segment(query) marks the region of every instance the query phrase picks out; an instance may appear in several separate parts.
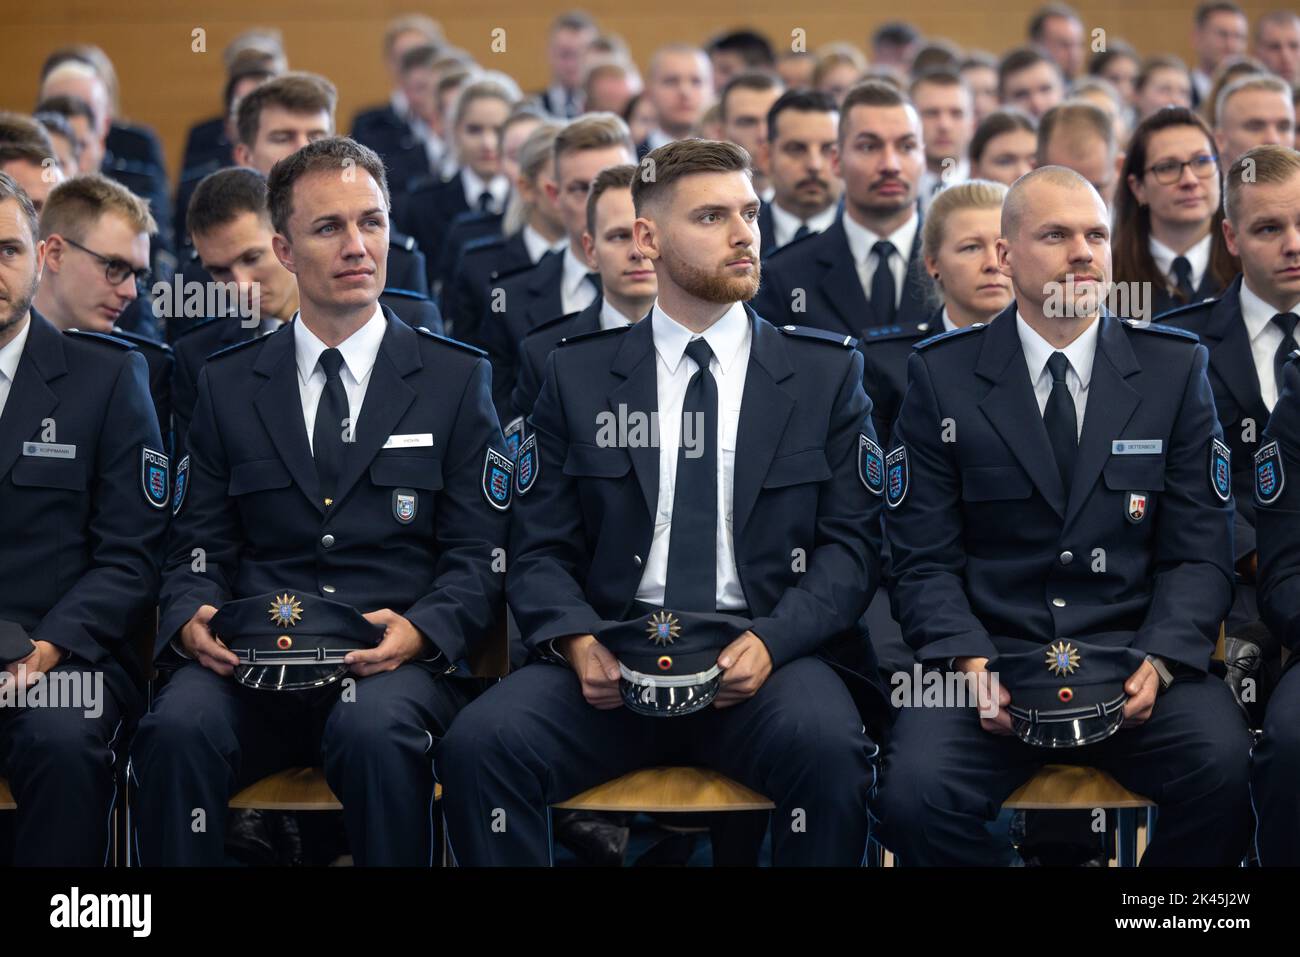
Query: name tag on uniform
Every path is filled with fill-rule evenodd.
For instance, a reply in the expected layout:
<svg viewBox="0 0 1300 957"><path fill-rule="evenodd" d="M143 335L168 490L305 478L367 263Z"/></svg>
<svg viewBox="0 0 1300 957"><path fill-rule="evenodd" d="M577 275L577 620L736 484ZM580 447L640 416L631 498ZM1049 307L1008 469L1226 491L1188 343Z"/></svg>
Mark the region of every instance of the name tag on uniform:
<svg viewBox="0 0 1300 957"><path fill-rule="evenodd" d="M432 433L413 433L411 434L396 434L390 435L382 447L383 449L398 448L423 447L432 447L433 443Z"/></svg>
<svg viewBox="0 0 1300 957"><path fill-rule="evenodd" d="M76 459L76 445L33 442L24 442L22 448L23 456L66 459Z"/></svg>
<svg viewBox="0 0 1300 957"><path fill-rule="evenodd" d="M1116 440L1112 442L1112 455L1128 455L1161 454L1163 450L1163 440L1157 439L1144 440L1137 439L1133 440Z"/></svg>

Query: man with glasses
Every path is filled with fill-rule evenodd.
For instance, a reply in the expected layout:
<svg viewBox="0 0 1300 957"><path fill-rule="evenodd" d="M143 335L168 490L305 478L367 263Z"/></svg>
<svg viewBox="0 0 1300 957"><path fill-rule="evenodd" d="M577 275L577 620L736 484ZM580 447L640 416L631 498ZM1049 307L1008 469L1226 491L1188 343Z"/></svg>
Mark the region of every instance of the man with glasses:
<svg viewBox="0 0 1300 957"><path fill-rule="evenodd" d="M140 335L123 330L117 325L119 316L150 286L149 241L156 226L147 204L123 186L97 173L71 178L50 191L40 218L40 238L46 245L45 268L34 302L40 313L61 330L73 329L112 335L130 342L142 353L148 365L150 389L164 441L170 430L171 408L170 383L174 360L170 347Z"/></svg>
<svg viewBox="0 0 1300 957"><path fill-rule="evenodd" d="M43 271L49 279L48 246L40 241L34 205L12 178L0 172L0 503L0 765L17 801L14 863L50 866L105 865L115 799L114 752L124 721L144 707L131 642L153 619L170 488L168 464L146 390L144 360L123 341L97 334L59 331L31 306ZM84 254L56 240L67 273ZM88 257L86 274L103 284L102 268ZM147 257L147 235L143 234L138 253L140 263Z"/></svg>

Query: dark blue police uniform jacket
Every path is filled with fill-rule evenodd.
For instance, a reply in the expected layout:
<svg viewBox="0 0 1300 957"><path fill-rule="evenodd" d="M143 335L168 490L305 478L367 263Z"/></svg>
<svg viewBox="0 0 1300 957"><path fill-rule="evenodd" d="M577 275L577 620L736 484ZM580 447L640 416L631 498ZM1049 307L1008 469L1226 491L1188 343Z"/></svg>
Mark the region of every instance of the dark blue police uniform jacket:
<svg viewBox="0 0 1300 957"><path fill-rule="evenodd" d="M480 351L411 328L385 308L387 326L364 399L353 442L348 443L333 505L326 509L317 491L317 475L304 424L295 359L293 324L210 357L198 380L198 400L189 435L188 489L180 501L164 570L158 650L162 651L200 606L286 589L320 595L367 612L387 607L410 620L451 662L463 668L469 649L489 635L499 607L503 576L492 568L506 537L507 514L485 492L485 464L491 449L503 455L504 443L489 397L489 366ZM396 491L417 495L415 516L405 523L397 516ZM383 448L391 435L431 435L431 444ZM204 549L204 570L196 572L193 549Z"/></svg>
<svg viewBox="0 0 1300 957"><path fill-rule="evenodd" d="M532 267L502 278L487 294L487 307L478 330L492 364L494 400L502 418L508 418L511 391L517 375L519 344L530 331L563 313L563 302L561 288L563 276L563 252L552 252L545 255ZM496 311L497 302L504 307L502 311Z"/></svg>
<svg viewBox="0 0 1300 957"><path fill-rule="evenodd" d="M547 359L551 351L565 339L599 331L603 296L597 296L590 305L581 311L564 315L545 323L528 333L520 343L518 374L511 396L513 415L527 417L531 413L541 387Z"/></svg>
<svg viewBox="0 0 1300 957"><path fill-rule="evenodd" d="M895 427L893 445L907 449L902 473L892 472L899 458L886 454L888 502L901 500L885 514L896 585L892 594L905 637L921 660L994 655L1074 636L1092 643L1130 646L1204 672L1232 594L1232 504L1211 485L1211 441L1222 437L1206 372L1207 352L1190 335L1162 327L1136 328L1108 315L1101 322L1075 472L1067 501L1020 345L1014 303L990 324L952 332L920 344L909 362L909 389ZM1158 453L1119 454L1118 440L1158 440Z"/></svg>
<svg viewBox="0 0 1300 957"><path fill-rule="evenodd" d="M143 451L162 452L161 438L146 381L146 363L138 351L111 337L79 332L62 333L33 310L30 330L0 423L0 536L0 618L20 623L34 639L47 641L70 652L69 662L101 668L112 694L124 709L142 704L137 681L143 676L130 644L145 626L152 627L160 555L167 527L169 487L165 464L161 476L152 473Z"/></svg>
<svg viewBox="0 0 1300 957"><path fill-rule="evenodd" d="M762 263L762 285L754 303L755 309L775 324L802 324L859 337L868 326L877 324L858 275L843 223L845 213L841 212L826 230L789 243L771 253ZM929 314L931 280L920 266L923 216L920 220L912 248L908 254L908 268L896 315L898 321L925 321ZM795 290L803 290L803 311L795 311Z"/></svg>
<svg viewBox="0 0 1300 957"><path fill-rule="evenodd" d="M1300 658L1295 652L1300 648L1300 367L1295 360L1300 353L1294 353L1285 367L1278 400L1261 440L1260 462L1251 457L1251 469L1264 468L1273 485L1264 483L1261 491L1256 475L1251 474L1248 485L1239 487L1238 497L1258 495L1262 491L1266 500L1258 505L1259 596L1261 609L1271 630L1292 653L1286 664L1288 671Z"/></svg>
<svg viewBox="0 0 1300 957"><path fill-rule="evenodd" d="M941 308L933 312L930 318L918 320L909 319L889 326L873 326L864 330L859 341L859 346L864 356L864 387L873 405L873 419L882 448L888 447L894 422L902 403L907 387L907 364L915 344L944 330Z"/></svg>
<svg viewBox="0 0 1300 957"><path fill-rule="evenodd" d="M463 247L454 268L451 280L444 284L440 292L440 304L444 318L455 338L485 348L481 326L489 305L489 289L495 281L507 275L534 266L521 231L508 237L490 236L471 240Z"/></svg>
<svg viewBox="0 0 1300 957"><path fill-rule="evenodd" d="M812 329L780 331L748 309L753 335L736 441L732 525L736 564L755 634L765 642L775 668L818 651L874 682L874 658L859 623L880 578L880 501L858 476L859 435L874 438L869 403L861 386L861 356L850 344ZM622 620L635 597L651 542L658 499L659 448L603 446L597 443L602 413L657 410L656 361L650 320L632 326L571 340L550 353L542 390L528 424L538 444L539 468L532 488L515 498L508 596L526 645L544 655L551 638L593 632L601 620ZM849 681L860 708L862 687Z"/></svg>

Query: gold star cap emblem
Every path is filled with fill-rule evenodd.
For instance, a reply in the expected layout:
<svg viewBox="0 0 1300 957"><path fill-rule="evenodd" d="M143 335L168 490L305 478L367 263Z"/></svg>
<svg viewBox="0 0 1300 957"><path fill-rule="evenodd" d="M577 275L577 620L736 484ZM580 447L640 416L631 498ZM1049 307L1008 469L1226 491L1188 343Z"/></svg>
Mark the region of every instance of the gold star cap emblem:
<svg viewBox="0 0 1300 957"><path fill-rule="evenodd" d="M295 626L302 618L302 610L300 602L296 597L287 593L276 598L268 610L272 622L282 627Z"/></svg>
<svg viewBox="0 0 1300 957"><path fill-rule="evenodd" d="M1080 664L1080 658L1076 648L1065 640L1060 640L1046 649L1046 663L1049 671L1053 674L1059 676L1065 676L1073 674L1078 668Z"/></svg>
<svg viewBox="0 0 1300 957"><path fill-rule="evenodd" d="M680 622L669 612L661 611L651 615L647 621L647 630L649 639L658 646L666 646L672 644L680 635Z"/></svg>

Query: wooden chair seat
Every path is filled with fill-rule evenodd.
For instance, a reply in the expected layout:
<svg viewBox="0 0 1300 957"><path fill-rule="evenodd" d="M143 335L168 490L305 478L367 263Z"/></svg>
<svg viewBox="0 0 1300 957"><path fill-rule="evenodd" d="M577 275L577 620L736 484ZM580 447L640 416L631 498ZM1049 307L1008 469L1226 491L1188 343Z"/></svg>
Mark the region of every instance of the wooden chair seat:
<svg viewBox="0 0 1300 957"><path fill-rule="evenodd" d="M638 770L597 786L554 806L561 809L658 813L769 810L775 805L765 797L714 771L691 767L657 767Z"/></svg>
<svg viewBox="0 0 1300 957"><path fill-rule="evenodd" d="M13 797L8 781L4 778L0 778L0 810L12 810L16 809L16 803Z"/></svg>
<svg viewBox="0 0 1300 957"><path fill-rule="evenodd" d="M285 811L318 811L339 810L343 807L327 783L322 769L318 767L297 767L283 770L270 775L241 790L229 802L229 807L234 808ZM441 798L442 789L440 784L435 784L435 801Z"/></svg>
<svg viewBox="0 0 1300 957"><path fill-rule="evenodd" d="M1025 810L1054 810L1108 808L1120 809L1154 807L1154 802L1123 787L1106 772L1093 768L1070 765L1046 765L1008 798L1004 803L1005 808Z"/></svg>

